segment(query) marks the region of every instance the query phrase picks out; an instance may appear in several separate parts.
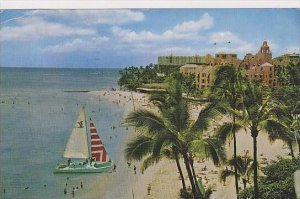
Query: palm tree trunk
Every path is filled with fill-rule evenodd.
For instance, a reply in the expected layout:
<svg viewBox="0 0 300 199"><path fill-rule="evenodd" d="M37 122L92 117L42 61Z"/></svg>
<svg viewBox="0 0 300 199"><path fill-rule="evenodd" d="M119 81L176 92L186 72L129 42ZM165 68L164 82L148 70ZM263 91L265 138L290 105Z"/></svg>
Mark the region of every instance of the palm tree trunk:
<svg viewBox="0 0 300 199"><path fill-rule="evenodd" d="M187 93L186 100L186 104L188 104L189 90Z"/></svg>
<svg viewBox="0 0 300 199"><path fill-rule="evenodd" d="M190 164L192 171L193 176L195 183L198 193L202 194L201 193L201 192L197 182L198 182L197 179L194 167L193 164L194 166L193 161L194 161L191 157L190 159Z"/></svg>
<svg viewBox="0 0 300 199"><path fill-rule="evenodd" d="M300 139L297 139L298 149L299 153L298 154L300 158Z"/></svg>
<svg viewBox="0 0 300 199"><path fill-rule="evenodd" d="M254 199L259 199L259 195L258 182L258 176L257 159L257 138L258 132L256 128L254 127L252 128L255 128L251 130L251 135L253 138L253 160L254 158L253 165L254 173L253 177L254 185Z"/></svg>
<svg viewBox="0 0 300 199"><path fill-rule="evenodd" d="M192 189L192 194L193 192L194 199L202 199L199 197L201 197L198 193L196 187L192 172L190 167L189 158L187 154L188 153L183 153L182 156L183 154L184 161L186 168L189 178Z"/></svg>
<svg viewBox="0 0 300 199"><path fill-rule="evenodd" d="M290 149L292 158L295 158L293 150L293 147L292 142L289 142L288 144Z"/></svg>
<svg viewBox="0 0 300 199"><path fill-rule="evenodd" d="M184 178L181 167L179 161L178 154L176 154L175 157L176 164L179 172L182 184L182 187L185 192L186 190L186 186Z"/></svg>
<svg viewBox="0 0 300 199"><path fill-rule="evenodd" d="M234 158L236 161L237 153L236 137L235 127L235 124L236 120L235 115L233 115L233 125L234 125L232 129L233 138L234 152ZM235 184L237 199L238 199L239 190L238 183L238 176L237 165L235 164L234 166L234 170Z"/></svg>

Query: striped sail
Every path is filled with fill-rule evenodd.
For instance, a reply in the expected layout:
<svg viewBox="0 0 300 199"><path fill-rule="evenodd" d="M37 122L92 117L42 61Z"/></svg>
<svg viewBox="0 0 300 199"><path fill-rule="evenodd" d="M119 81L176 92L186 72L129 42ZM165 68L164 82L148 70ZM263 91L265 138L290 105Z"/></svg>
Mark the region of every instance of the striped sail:
<svg viewBox="0 0 300 199"><path fill-rule="evenodd" d="M84 110L83 106L80 110L79 114L68 141L64 152L64 157L67 158L89 158L88 143L87 139L86 124L86 119Z"/></svg>
<svg viewBox="0 0 300 199"><path fill-rule="evenodd" d="M94 124L90 117L90 129L91 147L91 155L93 159L97 162L107 162L110 160L105 148L98 134Z"/></svg>

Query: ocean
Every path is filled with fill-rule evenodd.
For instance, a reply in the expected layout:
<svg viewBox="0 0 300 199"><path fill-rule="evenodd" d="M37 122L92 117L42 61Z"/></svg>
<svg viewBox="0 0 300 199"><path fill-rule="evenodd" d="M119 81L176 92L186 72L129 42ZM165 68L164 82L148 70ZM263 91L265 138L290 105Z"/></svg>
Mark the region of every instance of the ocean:
<svg viewBox="0 0 300 199"><path fill-rule="evenodd" d="M118 185L111 186L116 180L114 174L53 174L53 170L59 162L63 160L62 155L73 125L78 114L81 104L86 106L87 116L91 116L111 158L118 165L125 165L122 152L126 135L125 128L121 126L123 119L123 110L104 100L92 96L84 92L63 92L67 91L108 90L112 88L118 88L117 81L119 77L118 69L62 69L54 68L50 69L34 68L0 68L0 184L0 198L7 199L47 199L72 198L70 193L72 188L75 187L75 198L112 198L108 196L113 194L114 190ZM67 183L68 194L64 195L63 190ZM76 189L82 181L84 188Z"/></svg>

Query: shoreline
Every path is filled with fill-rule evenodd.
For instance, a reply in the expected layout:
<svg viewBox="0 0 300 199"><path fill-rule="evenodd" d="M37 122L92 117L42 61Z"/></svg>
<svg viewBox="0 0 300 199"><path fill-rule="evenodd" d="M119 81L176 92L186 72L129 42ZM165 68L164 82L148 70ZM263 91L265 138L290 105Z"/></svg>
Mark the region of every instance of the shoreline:
<svg viewBox="0 0 300 199"><path fill-rule="evenodd" d="M148 199L152 198L159 199L170 199L179 198L179 191L181 187L181 183L175 162L165 159L155 165L150 167L142 175L139 171L137 175L130 175L130 180L128 187L133 187L127 191L134 193L135 198ZM197 176L208 180L203 180L203 184L206 189L210 186L214 189L211 199L230 199L235 197L234 178L228 178L225 185L218 180L218 172L220 168L215 167L210 159L203 161L195 161L194 165ZM124 109L123 120L129 112L134 110L133 105L138 109L142 108L157 112L154 106L148 103L148 94L126 91L92 91L88 93L92 96L108 101L119 107ZM263 159L270 161L276 161L278 156L287 157L288 149L284 147L283 142L278 140L271 144L265 134L261 133L258 137L258 146L259 162ZM252 140L250 134L245 132L239 132L237 135L237 147L238 155L243 155L247 149L252 156ZM191 105L191 116L194 120L198 115L201 109L201 105ZM231 157L233 153L232 145L231 147L229 142L225 147L226 149L227 157ZM134 133L128 131L128 134L123 142L124 148L127 141L133 137ZM188 176L183 168L187 187L189 186ZM147 195L147 188L148 184L151 184L151 195ZM140 162L133 162L139 169ZM182 160L180 160L180 164L184 167ZM205 171L203 171L203 167L207 167ZM242 183L238 185L242 188ZM133 97L134 101L130 99Z"/></svg>

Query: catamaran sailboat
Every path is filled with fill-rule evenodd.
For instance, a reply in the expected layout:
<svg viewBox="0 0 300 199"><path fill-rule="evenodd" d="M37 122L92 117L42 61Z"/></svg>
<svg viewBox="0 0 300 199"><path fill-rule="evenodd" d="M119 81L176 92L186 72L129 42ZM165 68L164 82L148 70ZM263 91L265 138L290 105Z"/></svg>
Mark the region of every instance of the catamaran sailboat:
<svg viewBox="0 0 300 199"><path fill-rule="evenodd" d="M102 142L98 134L94 124L90 117L89 123L90 135L90 139L88 139L87 133L86 118L85 111L84 107L81 107L79 114L68 141L64 153L64 158L67 158L67 163L60 164L55 168L54 173L94 173L111 172L113 163L110 159Z"/></svg>

